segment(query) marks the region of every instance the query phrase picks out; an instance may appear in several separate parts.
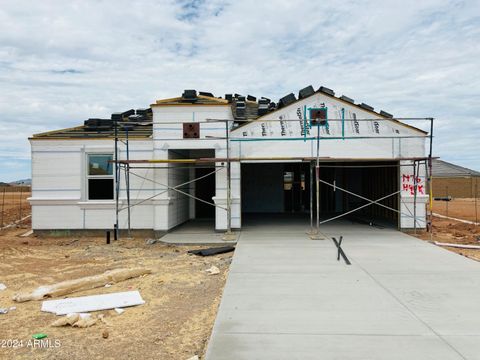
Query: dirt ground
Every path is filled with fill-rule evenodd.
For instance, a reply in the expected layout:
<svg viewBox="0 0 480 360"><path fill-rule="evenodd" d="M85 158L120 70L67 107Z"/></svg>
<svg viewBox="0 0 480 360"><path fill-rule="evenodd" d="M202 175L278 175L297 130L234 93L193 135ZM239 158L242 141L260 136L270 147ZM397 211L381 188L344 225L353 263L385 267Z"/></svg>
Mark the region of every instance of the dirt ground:
<svg viewBox="0 0 480 360"><path fill-rule="evenodd" d="M31 193L21 192L7 192L3 193L0 188L0 228L13 222L19 220L27 215L31 212L30 206L27 200L27 198L31 196Z"/></svg>
<svg viewBox="0 0 480 360"><path fill-rule="evenodd" d="M433 227L432 240L435 241L449 243L475 245L480 246L480 226L478 226L463 223L456 221L434 217L433 222ZM445 247L446 249L475 260L480 261L480 249L464 249L449 247ZM431 241L430 233L422 232L416 236L427 241Z"/></svg>
<svg viewBox="0 0 480 360"><path fill-rule="evenodd" d="M213 324L227 275L232 253L203 258L187 254L188 250L200 248L191 246L173 246L160 243L146 246L144 238L124 239L107 246L103 237L19 237L30 229L30 219L26 219L21 225L0 231L0 282L6 285L7 289L0 292L0 308L17 307L6 314L0 314L0 359L85 359L188 359L195 355L203 357ZM12 296L19 291L32 290L38 286L100 273L107 270L127 267L145 267L153 270L152 274L118 283L111 286L73 293L70 297L134 290L139 290L146 304L129 308L120 315L113 311L95 312L104 314L107 324L99 322L92 327L84 329L67 327L57 328L49 326L58 316L40 311L41 301L16 303L11 300ZM480 245L480 227L434 217L433 240L443 242ZM469 200L454 200L449 203L449 216L474 220L474 209ZM15 221L19 218L19 193L6 194L4 224ZM51 347L32 347L31 336L36 333L46 333ZM445 247L451 251L480 262L480 250L474 250ZM23 194L22 217L30 213L29 205L25 200L30 194ZM446 215L444 202L434 202L434 211ZM220 275L209 275L204 271L212 265L218 266ZM12 348L6 340L23 341L23 346ZM419 238L430 241L430 233L418 233ZM109 335L106 340L101 335L106 329Z"/></svg>
<svg viewBox="0 0 480 360"><path fill-rule="evenodd" d="M106 246L104 238L85 237L52 238L18 237L30 228L26 223L22 228L4 230L0 235L0 281L8 287L0 293L0 308L16 306L15 310L0 315L0 342L10 339L24 342L22 347L10 348L6 342L0 343L0 359L188 359L197 354L202 358L209 338L233 253L207 257L201 257L187 254L187 250L199 248L191 246L174 246L158 243L146 246L144 238L122 240ZM40 311L41 301L15 303L11 299L15 293L42 285L102 273L106 270L130 267L145 267L153 270L152 274L124 281L107 288L103 287L71 294L70 297L134 290L139 290L146 304L128 308L120 316L114 311L102 311L108 324L100 322L89 328L51 327L51 323L58 318L53 314ZM34 348L27 343L35 333L47 333L51 348ZM219 275L209 275L204 271L214 264L221 270ZM110 334L106 340L101 336L105 329Z"/></svg>
<svg viewBox="0 0 480 360"><path fill-rule="evenodd" d="M454 199L451 201L433 201L433 212L443 215L460 219L478 222L480 219L480 199L477 199L477 213L475 213L475 199L470 199L467 198L463 199Z"/></svg>

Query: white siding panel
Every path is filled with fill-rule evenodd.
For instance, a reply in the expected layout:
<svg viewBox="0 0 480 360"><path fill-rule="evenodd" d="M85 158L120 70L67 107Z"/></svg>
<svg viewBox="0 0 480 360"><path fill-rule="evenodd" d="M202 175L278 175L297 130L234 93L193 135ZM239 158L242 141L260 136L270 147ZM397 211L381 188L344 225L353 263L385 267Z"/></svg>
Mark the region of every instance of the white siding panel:
<svg viewBox="0 0 480 360"><path fill-rule="evenodd" d="M72 205L68 206L58 205L53 206L43 205L32 206L32 229L35 230L60 229L83 229L83 211L78 206Z"/></svg>
<svg viewBox="0 0 480 360"><path fill-rule="evenodd" d="M115 222L115 209L89 209L85 211L85 229L112 229Z"/></svg>

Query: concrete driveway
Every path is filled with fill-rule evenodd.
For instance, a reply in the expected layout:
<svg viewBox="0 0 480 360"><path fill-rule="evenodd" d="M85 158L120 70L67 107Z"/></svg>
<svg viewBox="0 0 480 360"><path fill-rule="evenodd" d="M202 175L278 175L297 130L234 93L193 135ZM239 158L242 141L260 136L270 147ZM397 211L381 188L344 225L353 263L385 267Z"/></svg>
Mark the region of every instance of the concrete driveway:
<svg viewBox="0 0 480 360"><path fill-rule="evenodd" d="M379 229L345 222L323 226L323 232L330 236L344 235L343 248L353 265L347 266L343 261L337 262L337 250L331 240L315 241L307 238L305 224L283 222L279 224L249 226L243 229L234 257L207 351L207 360L266 359L304 360L311 359L420 360L480 359L480 263L476 262L394 230Z"/></svg>

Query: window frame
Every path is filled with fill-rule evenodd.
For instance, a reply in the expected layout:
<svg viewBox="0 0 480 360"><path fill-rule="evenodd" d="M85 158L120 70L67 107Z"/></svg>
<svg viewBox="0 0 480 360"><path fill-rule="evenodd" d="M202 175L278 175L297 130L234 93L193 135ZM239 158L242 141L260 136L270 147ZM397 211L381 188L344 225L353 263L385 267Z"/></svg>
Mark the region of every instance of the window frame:
<svg viewBox="0 0 480 360"><path fill-rule="evenodd" d="M112 162L112 174L90 175L90 156L110 156L112 161L114 158L114 152L90 152L86 153L85 166L85 179L86 183L85 190L86 188L85 197L86 201L99 202L111 202L115 200L115 193L116 193L114 177L115 175L115 170ZM104 179L108 180L112 180L112 197L108 199L91 199L89 193L90 195L90 181L95 179L100 180Z"/></svg>

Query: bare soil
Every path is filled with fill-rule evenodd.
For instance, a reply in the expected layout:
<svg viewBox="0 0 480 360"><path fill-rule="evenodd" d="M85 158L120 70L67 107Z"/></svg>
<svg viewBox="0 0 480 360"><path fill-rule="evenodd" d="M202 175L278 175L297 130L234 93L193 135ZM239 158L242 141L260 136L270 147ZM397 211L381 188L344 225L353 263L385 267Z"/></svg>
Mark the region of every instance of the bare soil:
<svg viewBox="0 0 480 360"><path fill-rule="evenodd" d="M31 210L30 204L28 203L27 198L31 196L31 193L27 192L3 192L0 188L0 228L11 223L19 220L29 214L30 214Z"/></svg>
<svg viewBox="0 0 480 360"><path fill-rule="evenodd" d="M0 293L0 308L16 306L15 310L0 315L0 341L9 339L23 342L23 346L12 348L0 343L0 358L12 359L188 359L197 354L202 358L209 338L232 257L231 253L208 257L200 257L187 254L187 250L200 248L196 246L173 246L160 243L145 245L145 239L125 239L106 246L104 238L82 237L38 238L34 236L18 237L29 229L28 223L21 227L5 230L0 235L0 281L8 288ZM108 324L100 322L89 328L51 327L51 323L58 318L55 314L40 312L41 300L15 304L11 299L15 293L36 288L41 285L102 273L106 270L130 267L145 267L153 270L152 274L100 288L74 293L70 297L134 290L139 290L146 304L126 309L120 316L114 311L102 311ZM51 348L34 348L27 343L35 333L47 333ZM213 265L220 269L219 275L209 275L204 271ZM101 336L106 329L109 335L107 339Z"/></svg>
<svg viewBox="0 0 480 360"><path fill-rule="evenodd" d="M0 292L0 308L16 306L16 310L0 315L0 359L66 359L187 359L195 355L203 357L213 324L225 282L232 253L205 258L188 255L186 251L199 248L194 246L173 246L162 244L146 245L144 238L124 239L107 246L103 237L60 237L38 238L34 236L24 237L18 236L30 230L29 219L15 227L0 231L0 282L6 285L7 289ZM139 290L147 304L127 309L121 316L112 311L103 311L107 325L100 322L89 328L56 328L49 325L58 317L40 311L41 301L15 303L10 299L16 292L33 289L38 286L100 273L110 269L143 266L153 270L153 274L125 281L106 288L100 288L74 293L69 297L133 290ZM434 218L432 240L443 242L480 245L480 227L446 219ZM21 213L19 193L6 193L3 209L4 225L11 223L30 213L30 208L26 198L31 194L23 192ZM448 216L475 221L474 199L456 199L448 203ZM32 334L41 332L48 335L52 347L43 348L27 346ZM447 247L450 251L480 261L480 251ZM434 212L447 215L445 202L434 201ZM22 341L24 345L15 348L2 346L7 339ZM221 274L210 276L204 271L212 265L218 266ZM430 233L419 233L418 238L430 241ZM106 329L109 336L105 340L102 335Z"/></svg>
<svg viewBox="0 0 480 360"><path fill-rule="evenodd" d="M433 232L431 237L430 233L424 232L417 234L417 237L427 241L435 241L449 243L475 245L480 246L480 226L473 225L451 220L434 217L433 222ZM445 247L446 249L475 260L480 261L480 249L464 249L449 247Z"/></svg>
<svg viewBox="0 0 480 360"><path fill-rule="evenodd" d="M478 222L480 219L480 199L477 199L476 204L475 203L475 199L467 198L462 199L458 198L451 201L433 201L433 211L436 213L447 216L470 221ZM477 211L475 213L475 205L476 205Z"/></svg>

